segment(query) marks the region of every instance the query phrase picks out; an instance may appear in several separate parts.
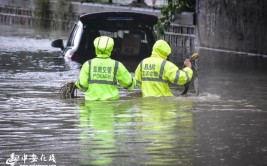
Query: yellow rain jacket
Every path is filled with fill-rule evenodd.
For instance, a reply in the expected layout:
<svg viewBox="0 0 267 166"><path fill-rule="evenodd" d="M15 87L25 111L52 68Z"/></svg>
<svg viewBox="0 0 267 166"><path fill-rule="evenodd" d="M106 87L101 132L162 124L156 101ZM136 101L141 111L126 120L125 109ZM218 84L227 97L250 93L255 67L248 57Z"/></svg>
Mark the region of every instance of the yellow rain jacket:
<svg viewBox="0 0 267 166"><path fill-rule="evenodd" d="M169 87L168 83L178 84L179 85L183 85L190 81L192 77L193 72L190 67L186 67L181 70L174 64L170 61L166 60L170 53L171 53L171 49L167 42L163 40L159 40L154 44L151 57L149 57L141 61L137 68L135 72L135 77L137 84L137 86L141 88L143 97L147 97L152 96L156 97L165 96L173 96L173 95Z"/></svg>
<svg viewBox="0 0 267 166"><path fill-rule="evenodd" d="M117 61L110 58L111 53L113 49L114 43L113 39L109 37L105 36L101 36L94 40L94 44L97 57L87 61L82 66L80 73L79 79L75 84L78 89L85 92L85 100L114 100L119 99L118 83L124 88L128 90L134 89L136 82L135 80L128 71L123 64Z"/></svg>

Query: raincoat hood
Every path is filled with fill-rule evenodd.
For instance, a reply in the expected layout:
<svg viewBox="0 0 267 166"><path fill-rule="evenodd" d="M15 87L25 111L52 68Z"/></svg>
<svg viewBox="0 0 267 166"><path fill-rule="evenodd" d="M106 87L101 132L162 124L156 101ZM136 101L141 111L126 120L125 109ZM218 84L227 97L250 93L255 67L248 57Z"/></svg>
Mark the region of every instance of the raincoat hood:
<svg viewBox="0 0 267 166"><path fill-rule="evenodd" d="M114 40L111 38L107 36L99 36L101 37L97 37L94 41L94 44L95 50L97 57L103 58L107 58L110 57L111 53L113 49L114 44Z"/></svg>
<svg viewBox="0 0 267 166"><path fill-rule="evenodd" d="M167 58L170 54L171 53L171 49L169 45L166 41L162 40L158 40L154 45L152 51L152 55L150 56L155 57L160 57L164 59L168 59Z"/></svg>

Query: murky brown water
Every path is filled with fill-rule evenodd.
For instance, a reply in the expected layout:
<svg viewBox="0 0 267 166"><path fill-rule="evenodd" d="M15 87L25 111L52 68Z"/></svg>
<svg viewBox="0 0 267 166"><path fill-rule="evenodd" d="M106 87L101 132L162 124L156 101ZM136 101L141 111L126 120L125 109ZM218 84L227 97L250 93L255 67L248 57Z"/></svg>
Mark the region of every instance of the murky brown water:
<svg viewBox="0 0 267 166"><path fill-rule="evenodd" d="M118 101L84 102L81 92L78 99L59 100L60 85L77 79L79 72L79 65L73 62L68 62L59 57L58 50L50 47L51 40L57 38L55 33L33 30L19 30L1 26L0 41L0 100L0 165L34 165L53 165L62 166L97 165L167 165L212 166L216 165L235 166L258 166L267 164L267 79L267 58L262 56L255 56L239 55L201 50L201 56L199 60L199 66L200 96L195 96L192 87L188 96L184 97L179 96L183 88L172 87L177 96L168 98L140 98L138 89L133 92L121 91L122 98Z"/></svg>

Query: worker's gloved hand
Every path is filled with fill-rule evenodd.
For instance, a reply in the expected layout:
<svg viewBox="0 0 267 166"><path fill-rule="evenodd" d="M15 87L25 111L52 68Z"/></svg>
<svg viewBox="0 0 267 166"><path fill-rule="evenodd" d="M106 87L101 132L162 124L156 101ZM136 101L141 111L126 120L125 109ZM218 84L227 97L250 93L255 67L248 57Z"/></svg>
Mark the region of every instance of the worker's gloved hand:
<svg viewBox="0 0 267 166"><path fill-rule="evenodd" d="M191 69L192 65L189 59L186 59L184 62L184 66L186 67L190 67Z"/></svg>

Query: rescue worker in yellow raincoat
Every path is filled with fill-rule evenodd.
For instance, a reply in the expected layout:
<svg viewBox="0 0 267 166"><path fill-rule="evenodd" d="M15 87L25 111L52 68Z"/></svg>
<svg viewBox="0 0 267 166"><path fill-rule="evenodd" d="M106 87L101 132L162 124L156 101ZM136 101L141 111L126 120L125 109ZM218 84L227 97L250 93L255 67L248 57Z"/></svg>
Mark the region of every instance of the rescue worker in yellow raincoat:
<svg viewBox="0 0 267 166"><path fill-rule="evenodd" d="M136 81L121 62L111 59L110 56L113 49L114 44L114 40L107 36L99 36L94 41L94 45L96 54L96 58L89 60L83 64L81 69L79 78L75 85L79 90L85 92L85 100L115 100L120 98L119 94L118 83L124 88L128 90L133 90L136 85Z"/></svg>
<svg viewBox="0 0 267 166"><path fill-rule="evenodd" d="M152 96L156 97L165 96L173 96L168 83L178 84L179 85L183 85L190 81L192 77L193 73L191 67L191 63L188 58L184 62L185 68L181 70L174 64L166 59L171 54L171 49L169 45L166 41L162 40L158 40L153 46L152 53L151 57L149 57L141 61L137 68L135 72L135 77L137 86L141 88L142 94L143 97L147 97Z"/></svg>

